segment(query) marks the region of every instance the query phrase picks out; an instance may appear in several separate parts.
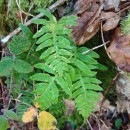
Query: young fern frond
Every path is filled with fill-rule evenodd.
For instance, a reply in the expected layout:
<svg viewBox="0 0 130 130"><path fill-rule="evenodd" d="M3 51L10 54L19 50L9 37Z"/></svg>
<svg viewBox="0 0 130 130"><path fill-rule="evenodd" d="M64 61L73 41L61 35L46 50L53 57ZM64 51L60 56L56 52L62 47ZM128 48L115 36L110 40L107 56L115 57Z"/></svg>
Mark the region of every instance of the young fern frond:
<svg viewBox="0 0 130 130"><path fill-rule="evenodd" d="M99 91L103 90L97 85L102 82L96 79L96 72L93 71L93 69L97 69L98 62L93 58L97 58L99 56L94 52L89 52L88 55L83 55L82 53L85 48L84 47L79 49L71 40L69 37L71 36L71 29L67 28L67 26L75 26L77 17L75 16L70 16L62 18L58 21L56 21L56 19L50 12L43 10L39 11L44 13L44 14L48 19L49 20L41 19L37 19L33 21L33 23L43 25L43 26L33 37L38 39L36 43L38 46L35 50L41 52L40 58L43 62L34 65L34 67L40 69L41 71L37 73L30 77L31 79L35 81L35 89L33 93L37 95L37 97L35 101L39 103L40 107L44 110L50 107L52 104L57 103L58 99L59 94L60 96L59 90L61 90L65 92L69 99L74 99L76 106L77 109L82 116L83 116L85 120L92 111L95 106L94 104L98 99L98 93L95 91Z"/></svg>

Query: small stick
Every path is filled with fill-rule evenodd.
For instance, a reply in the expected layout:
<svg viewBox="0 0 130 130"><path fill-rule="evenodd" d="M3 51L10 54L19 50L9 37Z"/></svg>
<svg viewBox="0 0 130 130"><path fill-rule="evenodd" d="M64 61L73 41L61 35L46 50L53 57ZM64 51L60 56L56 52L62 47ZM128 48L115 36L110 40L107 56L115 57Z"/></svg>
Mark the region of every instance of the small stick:
<svg viewBox="0 0 130 130"><path fill-rule="evenodd" d="M21 28L19 27L16 29L8 35L1 40L0 42L2 45L2 46L6 45L6 44L14 35L18 34L21 30ZM53 10L58 6L59 6L67 0L60 0L56 2L47 9L51 11ZM33 18L28 21L23 25L28 26L32 24L32 20L40 18L44 16L43 13L40 13Z"/></svg>
<svg viewBox="0 0 130 130"><path fill-rule="evenodd" d="M91 130L93 130L93 129L88 119L87 122Z"/></svg>
<svg viewBox="0 0 130 130"><path fill-rule="evenodd" d="M105 43L105 45L109 43L111 41L108 41L100 45L88 50L83 52L82 54L86 54L90 52L91 51L95 50L103 46L104 46Z"/></svg>
<svg viewBox="0 0 130 130"><path fill-rule="evenodd" d="M106 43L104 39L103 32L102 21L101 24L101 35L102 41L104 45L105 50L109 58L111 59L111 57L107 51Z"/></svg>

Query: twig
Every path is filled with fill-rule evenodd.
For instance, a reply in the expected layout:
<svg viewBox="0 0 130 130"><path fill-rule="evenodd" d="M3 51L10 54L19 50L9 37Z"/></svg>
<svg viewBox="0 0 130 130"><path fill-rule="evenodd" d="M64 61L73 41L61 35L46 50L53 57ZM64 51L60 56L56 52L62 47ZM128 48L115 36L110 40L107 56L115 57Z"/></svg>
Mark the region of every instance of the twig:
<svg viewBox="0 0 130 130"><path fill-rule="evenodd" d="M20 0L19 1L17 0L16 1L16 3L19 9L20 19L21 17L21 22L23 25L23 19L22 14L22 10L20 5Z"/></svg>
<svg viewBox="0 0 130 130"><path fill-rule="evenodd" d="M108 52L107 51L106 43L104 39L103 32L102 21L101 23L101 35L102 41L104 45L105 50L109 58L111 59L111 58Z"/></svg>
<svg viewBox="0 0 130 130"><path fill-rule="evenodd" d="M93 129L89 121L87 119L87 122L91 130L93 130Z"/></svg>
<svg viewBox="0 0 130 130"><path fill-rule="evenodd" d="M88 50L83 52L82 54L86 54L91 51L95 50L103 46L104 46L105 43L105 45L109 43L111 41L108 41L100 45Z"/></svg>
<svg viewBox="0 0 130 130"><path fill-rule="evenodd" d="M21 16L23 12L25 15L35 17L31 14L27 13L21 9L20 2L20 0L19 1L18 3L18 0L16 0L16 3L20 11L21 14Z"/></svg>
<svg viewBox="0 0 130 130"><path fill-rule="evenodd" d="M17 99L10 99L18 102L22 102L21 103L26 105L30 107L31 106L33 106L25 102L21 101Z"/></svg>
<svg viewBox="0 0 130 130"><path fill-rule="evenodd" d="M126 7L116 13L117 14L118 14L130 8L130 5Z"/></svg>
<svg viewBox="0 0 130 130"><path fill-rule="evenodd" d="M16 29L8 35L5 37L0 41L2 45L2 46L6 45L6 44L14 35L18 34L21 30L21 28L19 27ZM56 2L47 9L51 11L53 10L58 6L59 6L67 0L60 0ZM25 23L25 24L23 25L28 26L32 24L32 20L40 18L44 16L43 13L41 13L39 14Z"/></svg>
<svg viewBox="0 0 130 130"><path fill-rule="evenodd" d="M99 118L94 114L93 113L91 114L94 118L95 116L95 121L97 122L99 130L101 130Z"/></svg>
<svg viewBox="0 0 130 130"><path fill-rule="evenodd" d="M32 4L29 9L28 12L29 13L32 9L34 5L35 4ZM25 24L28 18L28 15L26 15L24 22Z"/></svg>

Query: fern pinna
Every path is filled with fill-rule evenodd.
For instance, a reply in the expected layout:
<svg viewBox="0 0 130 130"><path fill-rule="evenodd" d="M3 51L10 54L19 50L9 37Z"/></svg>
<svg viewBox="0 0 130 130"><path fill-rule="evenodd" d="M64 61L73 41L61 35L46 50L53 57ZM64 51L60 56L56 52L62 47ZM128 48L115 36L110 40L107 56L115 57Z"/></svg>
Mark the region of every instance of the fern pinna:
<svg viewBox="0 0 130 130"><path fill-rule="evenodd" d="M72 30L67 27L74 26L76 25L77 16L70 16L64 17L57 21L55 17L48 11L41 9L40 8L40 12L41 12L46 16L48 20L44 19L37 19L33 20L33 23L43 26L41 28L33 37L38 39L36 43L37 45L36 51L42 52L41 53L40 58L42 62L35 64L34 67L40 69L35 74L30 77L34 81L35 85L35 90L32 92L37 95L36 96L35 102L39 104L41 109L44 110L48 108L53 104L58 102L58 96L60 95L60 91L63 91L68 97L70 99L74 100L76 107L79 112L83 116L85 120L92 111L95 106L95 102L98 101L98 93L95 91L100 91L103 89L97 85L101 83L100 81L96 79L96 74L93 70L97 68L98 63L97 62L94 58L98 58L98 55L94 52L90 52L86 55L82 54L82 52L87 50L88 49L84 47L78 48L70 38Z"/></svg>

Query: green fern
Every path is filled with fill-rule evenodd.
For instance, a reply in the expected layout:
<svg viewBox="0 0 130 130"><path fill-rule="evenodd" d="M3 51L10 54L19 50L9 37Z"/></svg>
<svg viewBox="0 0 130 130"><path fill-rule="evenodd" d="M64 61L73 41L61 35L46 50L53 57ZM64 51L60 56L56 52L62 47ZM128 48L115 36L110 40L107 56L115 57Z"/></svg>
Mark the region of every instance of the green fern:
<svg viewBox="0 0 130 130"><path fill-rule="evenodd" d="M83 48L78 48L70 38L72 29L67 28L67 26L74 26L77 24L76 21L77 17L75 16L62 17L58 22L55 17L48 11L40 9L40 13L41 11L48 19L49 20L43 19L37 19L33 20L33 23L43 25L41 28L33 37L38 39L36 43L37 45L36 51L39 51L41 54L39 58L43 61L39 63L34 65L34 67L41 70L30 77L34 82L35 80L35 89L33 93L37 95L35 102L38 102L42 110L44 110L48 108L53 104L58 102L58 97L60 94L60 90L64 91L64 92L68 97L70 99L74 99L76 106L76 107L79 112L83 116L85 121L88 116L93 110L95 106L95 102L98 101L98 93L95 91L101 91L102 89L97 85L101 83L100 81L96 79L96 74L93 70L98 68L98 62L93 58L97 58L100 56L94 52L89 52L88 55L83 55L82 52L88 48L82 47Z"/></svg>
<svg viewBox="0 0 130 130"><path fill-rule="evenodd" d="M130 12L125 19L121 21L121 26L123 34L128 34L129 36L130 32Z"/></svg>

